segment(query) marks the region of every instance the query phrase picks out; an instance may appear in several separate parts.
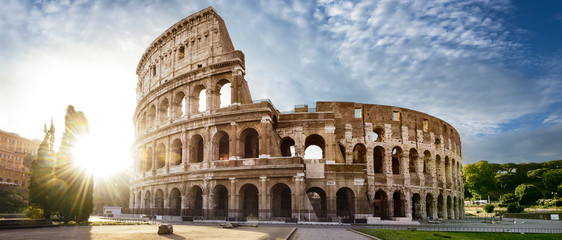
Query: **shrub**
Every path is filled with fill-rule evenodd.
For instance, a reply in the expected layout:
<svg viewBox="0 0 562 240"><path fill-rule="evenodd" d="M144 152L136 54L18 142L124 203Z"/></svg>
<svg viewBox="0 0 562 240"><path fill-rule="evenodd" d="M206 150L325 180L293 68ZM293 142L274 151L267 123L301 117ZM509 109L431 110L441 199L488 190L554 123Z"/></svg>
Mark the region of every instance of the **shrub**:
<svg viewBox="0 0 562 240"><path fill-rule="evenodd" d="M25 215L29 218L34 219L39 219L43 218L43 210L39 208L30 206L24 210Z"/></svg>
<svg viewBox="0 0 562 240"><path fill-rule="evenodd" d="M525 208L514 203L507 205L507 212L510 213L519 213L523 212L524 209Z"/></svg>
<svg viewBox="0 0 562 240"><path fill-rule="evenodd" d="M537 187L533 185L529 184L520 184L515 190L515 194L519 199L519 204L522 205L529 205L535 203L539 199L543 197L541 190Z"/></svg>
<svg viewBox="0 0 562 240"><path fill-rule="evenodd" d="M485 204L483 208L486 213L492 213L495 207L494 205L490 204Z"/></svg>
<svg viewBox="0 0 562 240"><path fill-rule="evenodd" d="M514 194L512 193L509 193L502 195L500 199L500 203L506 205L510 204L511 203L516 203L518 201L518 197Z"/></svg>

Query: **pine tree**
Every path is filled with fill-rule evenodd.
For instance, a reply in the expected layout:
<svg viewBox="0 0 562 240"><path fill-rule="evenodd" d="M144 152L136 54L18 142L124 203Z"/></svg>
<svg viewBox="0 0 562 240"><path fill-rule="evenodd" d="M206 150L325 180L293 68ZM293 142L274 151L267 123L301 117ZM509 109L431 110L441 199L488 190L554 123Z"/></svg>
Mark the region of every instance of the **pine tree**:
<svg viewBox="0 0 562 240"><path fill-rule="evenodd" d="M82 222L87 221L93 208L93 176L85 172L76 166L76 160L73 151L77 146L79 138L88 134L88 122L82 112L76 112L73 106L69 105L67 109L67 113L65 117L65 129L63 133L62 141L57 158L55 172L57 179L57 195L58 197L57 206L61 219L66 222L71 221Z"/></svg>
<svg viewBox="0 0 562 240"><path fill-rule="evenodd" d="M54 160L54 154L52 146L53 146L55 129L51 120L51 127L48 131L45 124L44 130L45 136L39 147L36 155L31 164L31 179L29 187L29 199L30 203L33 207L37 207L43 210L43 218L50 218L53 212L52 195L54 176L53 168Z"/></svg>

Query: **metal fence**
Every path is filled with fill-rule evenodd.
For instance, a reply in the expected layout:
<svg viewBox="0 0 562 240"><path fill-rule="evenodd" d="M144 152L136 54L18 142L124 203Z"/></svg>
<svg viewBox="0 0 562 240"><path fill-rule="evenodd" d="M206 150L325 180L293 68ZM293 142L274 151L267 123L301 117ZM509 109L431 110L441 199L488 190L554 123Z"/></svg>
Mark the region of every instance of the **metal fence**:
<svg viewBox="0 0 562 240"><path fill-rule="evenodd" d="M562 229L536 228L498 227L468 227L446 226L435 226L413 225L366 225L364 226L357 226L354 228L373 229L405 230L426 231L451 232L495 232L518 233L549 233L558 234L562 233Z"/></svg>
<svg viewBox="0 0 562 240"><path fill-rule="evenodd" d="M159 223L153 219L147 219L139 218L135 219L131 218L122 218L104 217L98 217L99 219L107 221L111 221L124 223L139 224L151 224L153 225Z"/></svg>

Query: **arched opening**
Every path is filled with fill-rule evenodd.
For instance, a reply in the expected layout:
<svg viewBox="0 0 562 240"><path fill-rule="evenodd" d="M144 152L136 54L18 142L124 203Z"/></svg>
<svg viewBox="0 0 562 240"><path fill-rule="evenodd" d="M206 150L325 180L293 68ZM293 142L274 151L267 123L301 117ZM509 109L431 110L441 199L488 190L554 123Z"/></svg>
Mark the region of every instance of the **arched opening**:
<svg viewBox="0 0 562 240"><path fill-rule="evenodd" d="M291 157L295 156L295 142L292 138L288 137L286 137L281 140L281 155L284 157Z"/></svg>
<svg viewBox="0 0 562 240"><path fill-rule="evenodd" d="M230 155L229 146L230 142L229 137L227 133L223 131L219 131L214 135L213 140L213 149L214 159L217 160L228 160Z"/></svg>
<svg viewBox="0 0 562 240"><path fill-rule="evenodd" d="M189 101L193 100L190 106L191 106L192 112L196 113L200 112L204 112L206 109L206 100L207 102L206 90L204 86L202 85L198 85L193 88L192 97Z"/></svg>
<svg viewBox="0 0 562 240"><path fill-rule="evenodd" d="M252 128L248 128L243 131L242 131L240 139L243 141L241 145L242 145L242 149L244 154L244 158L258 158L259 156L259 135L257 131Z"/></svg>
<svg viewBox="0 0 562 240"><path fill-rule="evenodd" d="M436 164L436 175L438 183L441 183L442 186L442 180L443 174L442 170L441 157L438 155L436 155L435 166ZM441 185L440 187L442 187Z"/></svg>
<svg viewBox="0 0 562 240"><path fill-rule="evenodd" d="M259 209L258 194L259 193L257 187L252 184L246 184L240 188L240 208L244 217L259 217L258 213Z"/></svg>
<svg viewBox="0 0 562 240"><path fill-rule="evenodd" d="M149 191L148 190L145 194L144 200L144 204L143 208L148 209L152 208L151 203L151 192Z"/></svg>
<svg viewBox="0 0 562 240"><path fill-rule="evenodd" d="M142 151L141 160L141 168L143 171L147 171L151 169L152 167L152 159L153 151L151 147L150 147L144 151Z"/></svg>
<svg viewBox="0 0 562 240"><path fill-rule="evenodd" d="M366 163L366 149L364 145L362 144L356 144L353 151L353 163Z"/></svg>
<svg viewBox="0 0 562 240"><path fill-rule="evenodd" d="M181 212L181 194L178 188L173 188L170 193L170 197L169 199L170 205L169 203L170 210L170 214L174 216L179 216Z"/></svg>
<svg viewBox="0 0 562 240"><path fill-rule="evenodd" d="M451 182L451 165L450 160L448 156L446 156L445 159L445 179L447 187L449 187L449 185Z"/></svg>
<svg viewBox="0 0 562 240"><path fill-rule="evenodd" d="M416 173L416 171L417 167L416 167L419 155L416 149L412 148L409 152L409 172L412 173Z"/></svg>
<svg viewBox="0 0 562 240"><path fill-rule="evenodd" d="M434 200L431 194L428 193L426 196L426 215L431 219L433 219L433 215L435 210L434 209Z"/></svg>
<svg viewBox="0 0 562 240"><path fill-rule="evenodd" d="M397 147L394 147L392 151L392 173L398 175L396 174L400 174L400 160L402 155L402 151L401 148Z"/></svg>
<svg viewBox="0 0 562 240"><path fill-rule="evenodd" d="M164 144L162 143L161 142L158 146L156 154L156 169L164 167L166 162L166 148Z"/></svg>
<svg viewBox="0 0 562 240"><path fill-rule="evenodd" d="M217 88L219 91L220 96L219 99L219 106L220 108L227 107L231 104L231 85L229 81L225 79L221 79L217 84Z"/></svg>
<svg viewBox="0 0 562 240"><path fill-rule="evenodd" d="M160 123L165 123L169 118L169 102L167 98L166 98L160 103L159 112L159 119Z"/></svg>
<svg viewBox="0 0 562 240"><path fill-rule="evenodd" d="M276 183L271 190L271 211L272 217L281 217L290 218L292 214L292 200L291 191L289 187L285 184L281 183Z"/></svg>
<svg viewBox="0 0 562 240"><path fill-rule="evenodd" d="M136 195L135 208L138 209L142 208L141 203L142 205L142 200L141 196L142 192L139 191Z"/></svg>
<svg viewBox="0 0 562 240"><path fill-rule="evenodd" d="M164 213L164 195L162 190L160 189L158 189L155 194L155 206L154 206L156 213L156 215L163 215Z"/></svg>
<svg viewBox="0 0 562 240"><path fill-rule="evenodd" d="M414 193L412 197L412 219L419 220L423 217L421 213L421 198L419 194L418 193Z"/></svg>
<svg viewBox="0 0 562 240"><path fill-rule="evenodd" d="M340 188L336 193L336 208L337 216L341 217L344 219L353 219L354 217L355 205L354 198L354 194L352 190L346 187L342 188Z"/></svg>
<svg viewBox="0 0 562 240"><path fill-rule="evenodd" d="M438 217L439 219L443 219L445 215L445 209L444 202L442 194L441 193L438 197L437 202L438 213Z"/></svg>
<svg viewBox="0 0 562 240"><path fill-rule="evenodd" d="M149 128L152 128L156 126L156 108L153 104L150 108L148 118Z"/></svg>
<svg viewBox="0 0 562 240"><path fill-rule="evenodd" d="M217 185L213 190L213 202L214 216L224 216L224 217L228 216L228 191L226 187L222 185Z"/></svg>
<svg viewBox="0 0 562 240"><path fill-rule="evenodd" d="M190 161L193 162L203 162L204 156L204 142L202 136L197 134L192 137L190 143Z"/></svg>
<svg viewBox="0 0 562 240"><path fill-rule="evenodd" d="M394 213L394 217L405 217L405 200L400 192L394 192L393 197Z"/></svg>
<svg viewBox="0 0 562 240"><path fill-rule="evenodd" d="M458 216L459 213L458 208L457 197L455 197L457 196L453 197L453 206L454 218L456 219L460 218Z"/></svg>
<svg viewBox="0 0 562 240"><path fill-rule="evenodd" d="M423 171L424 174L426 174L430 173L429 167L430 167L431 156L430 152L426 150L424 153Z"/></svg>
<svg viewBox="0 0 562 240"><path fill-rule="evenodd" d="M174 117L177 118L185 116L185 114L184 112L186 100L185 95L183 92L179 92L175 94L173 106Z"/></svg>
<svg viewBox="0 0 562 240"><path fill-rule="evenodd" d="M142 116L140 124L140 132L145 132L147 128L146 127L147 115L145 111L142 115Z"/></svg>
<svg viewBox="0 0 562 240"><path fill-rule="evenodd" d="M172 148L171 161L172 165L178 165L182 163L183 161L182 157L183 155L182 150L183 152L182 143L180 139L176 139L173 141Z"/></svg>
<svg viewBox="0 0 562 240"><path fill-rule="evenodd" d="M377 142L381 142L383 141L384 133L384 129L382 128L375 128L373 132L372 138L373 136L373 141Z"/></svg>
<svg viewBox="0 0 562 240"><path fill-rule="evenodd" d="M189 204L188 215L195 216L203 216L203 199L202 195L203 195L202 189L198 186L193 186L189 192L188 199Z"/></svg>
<svg viewBox="0 0 562 240"><path fill-rule="evenodd" d="M452 202L451 197L449 196L447 196L447 214L448 219L453 219L454 217Z"/></svg>
<svg viewBox="0 0 562 240"><path fill-rule="evenodd" d="M325 142L322 136L316 134L312 134L307 137L305 141L305 152L304 159L316 159L325 158Z"/></svg>
<svg viewBox="0 0 562 240"><path fill-rule="evenodd" d="M373 152L374 168L374 172L377 173L383 173L383 169L384 151L385 151L383 147L379 146L375 147Z"/></svg>
<svg viewBox="0 0 562 240"><path fill-rule="evenodd" d="M307 190L307 195L312 206L314 210L315 214L317 218L326 218L327 216L327 203L326 194L324 190L320 188L316 187L312 187Z"/></svg>
<svg viewBox="0 0 562 240"><path fill-rule="evenodd" d="M441 142L440 138L435 138L434 145L435 149L439 149L441 146Z"/></svg>
<svg viewBox="0 0 562 240"><path fill-rule="evenodd" d="M386 192L380 190L375 193L374 201L373 205L375 206L373 208L374 212L373 216L375 217L379 217L382 219L388 219L389 214L388 213L387 201L388 203Z"/></svg>

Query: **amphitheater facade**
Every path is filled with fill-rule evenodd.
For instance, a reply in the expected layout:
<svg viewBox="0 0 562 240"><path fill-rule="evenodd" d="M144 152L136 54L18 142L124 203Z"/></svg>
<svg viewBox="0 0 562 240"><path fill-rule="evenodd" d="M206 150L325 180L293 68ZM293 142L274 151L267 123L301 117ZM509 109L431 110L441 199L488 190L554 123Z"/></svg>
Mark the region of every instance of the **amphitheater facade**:
<svg viewBox="0 0 562 240"><path fill-rule="evenodd" d="M165 31L147 48L138 65L137 105L134 114L136 138L133 148L135 174L130 187L130 213L161 215L176 219L249 219L265 221L342 221L347 222L408 221L420 219L455 219L464 217L461 146L459 134L452 126L442 120L424 113L399 107L347 102L317 102L315 110L305 105L295 106L294 112L282 113L268 100L253 100L245 78L245 55L234 48L224 22L213 8L209 7L182 20ZM316 157L310 157L310 153L316 151Z"/></svg>

